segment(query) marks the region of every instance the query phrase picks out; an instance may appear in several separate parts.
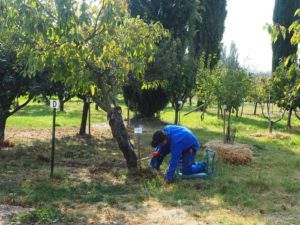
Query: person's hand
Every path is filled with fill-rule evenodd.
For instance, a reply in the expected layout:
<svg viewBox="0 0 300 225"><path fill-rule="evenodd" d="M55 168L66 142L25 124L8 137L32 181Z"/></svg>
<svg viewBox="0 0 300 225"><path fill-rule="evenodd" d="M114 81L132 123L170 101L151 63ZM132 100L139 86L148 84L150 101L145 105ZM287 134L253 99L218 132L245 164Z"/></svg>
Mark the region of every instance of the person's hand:
<svg viewBox="0 0 300 225"><path fill-rule="evenodd" d="M160 151L155 151L152 153L152 157L156 157L160 156Z"/></svg>
<svg viewBox="0 0 300 225"><path fill-rule="evenodd" d="M165 184L168 185L172 182L167 179L165 179Z"/></svg>

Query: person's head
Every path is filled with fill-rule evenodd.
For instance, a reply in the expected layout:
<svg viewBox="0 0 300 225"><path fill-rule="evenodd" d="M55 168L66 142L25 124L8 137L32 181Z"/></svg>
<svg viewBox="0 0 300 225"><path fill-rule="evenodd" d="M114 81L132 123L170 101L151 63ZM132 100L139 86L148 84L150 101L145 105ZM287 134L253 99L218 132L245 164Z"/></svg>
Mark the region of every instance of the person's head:
<svg viewBox="0 0 300 225"><path fill-rule="evenodd" d="M157 131L153 134L152 139L151 145L154 149L155 148L160 145L166 145L168 141L167 136L163 131Z"/></svg>

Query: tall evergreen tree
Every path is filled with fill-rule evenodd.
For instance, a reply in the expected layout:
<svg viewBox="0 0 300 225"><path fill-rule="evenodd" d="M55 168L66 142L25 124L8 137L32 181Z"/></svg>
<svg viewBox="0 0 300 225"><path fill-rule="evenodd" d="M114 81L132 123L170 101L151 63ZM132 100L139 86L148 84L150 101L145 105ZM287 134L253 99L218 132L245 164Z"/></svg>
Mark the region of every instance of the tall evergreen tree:
<svg viewBox="0 0 300 225"><path fill-rule="evenodd" d="M279 24L286 27L289 27L295 19L294 14L297 9L300 8L300 0L276 0L275 2L275 6L273 14L273 20L274 24ZM297 51L297 45L292 45L290 41L291 39L292 33L287 33L285 40L283 37L278 37L278 40L274 43L272 44L273 54L272 69L274 72L279 65L281 60L281 59L289 56L296 53Z"/></svg>
<svg viewBox="0 0 300 225"><path fill-rule="evenodd" d="M227 0L201 0L200 3L201 7L198 8L201 18L197 20L195 25L196 33L194 40L195 56L198 57L204 53L206 54L206 59L213 55L212 62L209 64L213 67L218 61L220 57L220 53L222 49L221 43L223 35L225 28L225 21L227 14L226 6L227 4Z"/></svg>
<svg viewBox="0 0 300 225"><path fill-rule="evenodd" d="M161 49L162 50L166 48L172 51L161 51L154 57L156 62L164 61L168 60L169 61L159 65L159 67L150 67L151 69L146 71L146 78L148 72L152 75L147 77L157 76L168 81L167 90L169 94L170 101L175 111L175 125L178 121L178 113L183 104L179 104L179 102L185 102L187 98L190 94L193 88L196 68L195 67L193 39L195 32L195 22L198 17L199 0L129 0L129 6L132 16L141 16L146 22L161 22L163 26L169 30L171 34L169 40L165 40L159 44Z"/></svg>

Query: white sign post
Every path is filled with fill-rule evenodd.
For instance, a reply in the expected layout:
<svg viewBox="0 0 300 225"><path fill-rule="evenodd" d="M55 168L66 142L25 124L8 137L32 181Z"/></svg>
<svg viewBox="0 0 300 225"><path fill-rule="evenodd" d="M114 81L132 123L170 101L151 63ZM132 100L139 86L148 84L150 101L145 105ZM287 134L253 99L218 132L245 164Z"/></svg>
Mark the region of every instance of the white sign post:
<svg viewBox="0 0 300 225"><path fill-rule="evenodd" d="M53 178L54 166L55 149L55 132L56 116L56 109L60 108L59 107L59 101L57 100L50 100L50 107L53 108L53 116L52 133L52 143L51 160L51 167L50 178Z"/></svg>
<svg viewBox="0 0 300 225"><path fill-rule="evenodd" d="M141 136L143 132L143 128L141 127L138 127L134 128L134 133L137 137L137 142L138 158L138 166L140 170L141 168L141 160L140 162L141 157L140 146L140 142Z"/></svg>
<svg viewBox="0 0 300 225"><path fill-rule="evenodd" d="M50 100L50 107L54 109L58 109L60 104L59 105L59 101L57 100Z"/></svg>
<svg viewBox="0 0 300 225"><path fill-rule="evenodd" d="M178 103L179 107L178 116L178 125L180 125L180 113L183 103L183 101L179 100Z"/></svg>

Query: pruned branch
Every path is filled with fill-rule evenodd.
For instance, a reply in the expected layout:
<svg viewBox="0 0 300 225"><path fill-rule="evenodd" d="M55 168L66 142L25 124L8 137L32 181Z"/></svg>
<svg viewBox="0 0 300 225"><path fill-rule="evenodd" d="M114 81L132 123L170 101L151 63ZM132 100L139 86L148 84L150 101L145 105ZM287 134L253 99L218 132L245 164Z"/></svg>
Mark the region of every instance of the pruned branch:
<svg viewBox="0 0 300 225"><path fill-rule="evenodd" d="M205 104L201 104L201 105L194 109L184 114L184 116L186 116L194 112L200 110L203 106L204 108Z"/></svg>

